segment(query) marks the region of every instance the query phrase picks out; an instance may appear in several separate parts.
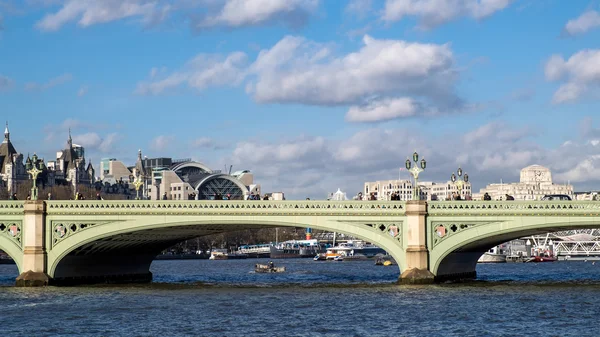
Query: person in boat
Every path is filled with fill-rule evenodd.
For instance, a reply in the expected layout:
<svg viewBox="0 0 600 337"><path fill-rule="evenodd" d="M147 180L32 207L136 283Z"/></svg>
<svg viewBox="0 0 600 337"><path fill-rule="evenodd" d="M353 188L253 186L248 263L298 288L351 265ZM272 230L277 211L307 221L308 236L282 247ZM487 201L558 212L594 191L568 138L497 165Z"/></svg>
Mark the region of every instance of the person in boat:
<svg viewBox="0 0 600 337"><path fill-rule="evenodd" d="M275 267L274 268L274 263L271 261L269 261L268 265L270 269L274 269Z"/></svg>

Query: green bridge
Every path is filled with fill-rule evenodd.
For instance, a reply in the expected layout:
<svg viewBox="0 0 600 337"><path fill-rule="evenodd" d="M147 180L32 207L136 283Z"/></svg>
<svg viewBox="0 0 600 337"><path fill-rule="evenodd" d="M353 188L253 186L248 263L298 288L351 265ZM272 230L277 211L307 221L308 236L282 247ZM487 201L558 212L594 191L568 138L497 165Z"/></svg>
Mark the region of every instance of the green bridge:
<svg viewBox="0 0 600 337"><path fill-rule="evenodd" d="M476 260L491 247L515 238L554 231L600 227L600 202L567 201L563 202L543 201L526 202L514 201L497 202L485 201L428 202L421 201L306 201L0 201L0 248L15 260L20 274L16 282L20 286L106 282L151 282L150 265L157 254L176 243L196 237L244 229L275 227L306 227L343 233L371 242L386 250L398 263L401 283L426 283L455 279L476 277Z"/></svg>

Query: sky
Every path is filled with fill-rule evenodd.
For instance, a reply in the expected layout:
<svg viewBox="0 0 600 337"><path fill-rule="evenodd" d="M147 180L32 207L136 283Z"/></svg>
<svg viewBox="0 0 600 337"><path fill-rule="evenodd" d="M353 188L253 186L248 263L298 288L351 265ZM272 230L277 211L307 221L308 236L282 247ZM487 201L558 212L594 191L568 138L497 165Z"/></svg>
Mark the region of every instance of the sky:
<svg viewBox="0 0 600 337"><path fill-rule="evenodd" d="M214 169L251 170L264 192L283 191L288 199L322 199L339 188L351 196L362 190L365 181L410 178L407 172L400 169L415 150L428 161L420 181L447 181L459 166L468 173L475 191L492 182L518 182L520 169L537 163L551 169L555 183L572 183L577 191L600 189L600 0L204 0L0 0L0 116L8 121L13 144L19 152L53 160L65 146L70 128L75 142L86 147L86 157L97 167L101 158L116 158L133 166L139 148L148 157L192 158Z"/></svg>

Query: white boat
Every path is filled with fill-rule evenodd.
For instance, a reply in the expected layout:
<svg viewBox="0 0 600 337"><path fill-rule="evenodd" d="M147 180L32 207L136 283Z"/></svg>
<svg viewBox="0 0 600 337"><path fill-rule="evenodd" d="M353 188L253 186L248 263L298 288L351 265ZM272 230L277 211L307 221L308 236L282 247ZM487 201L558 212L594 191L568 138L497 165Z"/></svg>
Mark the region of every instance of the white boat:
<svg viewBox="0 0 600 337"><path fill-rule="evenodd" d="M350 240L333 247L327 248L326 257L329 260L333 259L337 256L344 258L352 259L356 256L356 259L360 259L372 257L376 256L378 254L386 254L385 250L374 245L365 243L364 241L356 240Z"/></svg>
<svg viewBox="0 0 600 337"><path fill-rule="evenodd" d="M497 247L493 247L493 248L486 252L479 258L477 262L480 263L503 263L507 262L507 256L502 250Z"/></svg>

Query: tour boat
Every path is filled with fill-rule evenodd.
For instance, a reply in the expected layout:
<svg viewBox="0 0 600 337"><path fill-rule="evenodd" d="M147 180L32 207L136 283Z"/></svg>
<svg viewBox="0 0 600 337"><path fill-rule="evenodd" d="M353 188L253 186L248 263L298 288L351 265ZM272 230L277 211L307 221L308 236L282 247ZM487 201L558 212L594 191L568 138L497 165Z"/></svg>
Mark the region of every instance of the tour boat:
<svg viewBox="0 0 600 337"><path fill-rule="evenodd" d="M488 251L481 255L477 262L480 263L504 263L507 261L506 254L503 253L502 249L501 249L497 246L492 248Z"/></svg>
<svg viewBox="0 0 600 337"><path fill-rule="evenodd" d="M534 256L525 262L553 262L557 261L557 258L552 256Z"/></svg>
<svg viewBox="0 0 600 337"><path fill-rule="evenodd" d="M226 249L213 249L209 258L209 260L218 260L239 259L244 259L248 258L248 255L239 253L228 253Z"/></svg>
<svg viewBox="0 0 600 337"><path fill-rule="evenodd" d="M365 242L356 240L358 241L348 241L340 244L334 247L327 248L326 257L328 259L334 259L336 255L345 258L351 258L356 257L356 259L360 259L372 257L376 256L378 254L386 254L385 250L374 245L365 243Z"/></svg>
<svg viewBox="0 0 600 337"><path fill-rule="evenodd" d="M270 258L274 259L285 258L313 258L317 254L323 252L323 249L316 239L312 239L308 240L291 240L278 243L270 247Z"/></svg>

